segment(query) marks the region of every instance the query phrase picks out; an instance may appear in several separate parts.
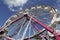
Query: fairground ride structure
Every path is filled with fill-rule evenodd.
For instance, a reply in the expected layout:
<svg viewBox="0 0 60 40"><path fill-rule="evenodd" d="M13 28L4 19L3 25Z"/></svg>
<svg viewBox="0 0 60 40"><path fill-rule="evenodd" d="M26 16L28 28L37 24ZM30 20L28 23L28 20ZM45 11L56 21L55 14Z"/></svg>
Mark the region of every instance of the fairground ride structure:
<svg viewBox="0 0 60 40"><path fill-rule="evenodd" d="M47 5L37 5L39 6L34 6L30 8L26 8L24 11L21 7L20 9L21 10L17 13L11 16L4 24L0 29L0 40L60 40L60 36L59 29L55 29L57 28L56 24L60 24L58 12L57 13L58 10L54 8Z"/></svg>

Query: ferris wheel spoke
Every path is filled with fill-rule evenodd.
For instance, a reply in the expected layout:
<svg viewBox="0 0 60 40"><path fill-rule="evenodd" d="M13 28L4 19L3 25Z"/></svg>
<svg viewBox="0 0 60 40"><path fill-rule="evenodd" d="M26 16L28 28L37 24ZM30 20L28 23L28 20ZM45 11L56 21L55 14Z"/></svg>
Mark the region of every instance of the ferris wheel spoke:
<svg viewBox="0 0 60 40"><path fill-rule="evenodd" d="M29 29L28 33L29 31L28 39L26 40L30 40L31 33L32 29L31 31L31 25L30 23Z"/></svg>
<svg viewBox="0 0 60 40"><path fill-rule="evenodd" d="M18 24L14 24L16 25L14 26L13 27L10 31L9 29L10 32L15 29Z"/></svg>
<svg viewBox="0 0 60 40"><path fill-rule="evenodd" d="M33 36L30 37L30 39L38 37L38 36L47 30L44 29L42 30L38 33L33 35ZM25 40L29 39L27 38L23 39Z"/></svg>
<svg viewBox="0 0 60 40"><path fill-rule="evenodd" d="M24 22L20 25L22 26L19 26L15 33L14 33L10 36L13 36L19 33L20 33L20 32L22 28L25 24L27 22L26 18L22 21Z"/></svg>
<svg viewBox="0 0 60 40"><path fill-rule="evenodd" d="M32 27L33 34L35 35L36 31L34 27Z"/></svg>
<svg viewBox="0 0 60 40"><path fill-rule="evenodd" d="M27 25L27 27L26 27L21 39L22 40L24 39L26 32L31 22L31 17Z"/></svg>
<svg viewBox="0 0 60 40"><path fill-rule="evenodd" d="M37 30L39 32L40 32L39 28L33 23L32 24L36 31Z"/></svg>
<svg viewBox="0 0 60 40"><path fill-rule="evenodd" d="M36 35L37 30L33 27L33 25L31 25L29 26L29 34L30 36L26 37L24 40L27 40L27 39L32 39L32 38L35 38L33 36ZM31 32L33 32L32 34ZM31 35L30 34L31 34Z"/></svg>
<svg viewBox="0 0 60 40"><path fill-rule="evenodd" d="M27 19L26 17L23 21L23 22L21 26L18 31L18 36L19 36L22 29L23 26L24 28L25 22L26 24L28 20Z"/></svg>

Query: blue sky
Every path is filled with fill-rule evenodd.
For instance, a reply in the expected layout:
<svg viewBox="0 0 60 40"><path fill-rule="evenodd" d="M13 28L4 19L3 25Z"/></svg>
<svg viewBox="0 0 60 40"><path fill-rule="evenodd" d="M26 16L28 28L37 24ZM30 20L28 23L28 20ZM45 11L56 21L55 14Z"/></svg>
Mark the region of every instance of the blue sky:
<svg viewBox="0 0 60 40"><path fill-rule="evenodd" d="M10 10L6 4L5 5L4 0L0 0L0 28L10 16L16 13L14 10L14 12ZM29 6L34 6L39 4L44 5L44 4L47 5L51 6L55 8L60 9L56 7L58 7L57 4L56 0L28 0L28 2L22 7L24 8L31 7Z"/></svg>

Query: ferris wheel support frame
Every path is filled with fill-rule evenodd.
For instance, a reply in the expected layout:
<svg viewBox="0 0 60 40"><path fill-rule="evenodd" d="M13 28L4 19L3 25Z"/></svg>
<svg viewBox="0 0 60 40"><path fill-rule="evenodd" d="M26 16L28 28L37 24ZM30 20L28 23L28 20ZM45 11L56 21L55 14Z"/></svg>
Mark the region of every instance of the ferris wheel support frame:
<svg viewBox="0 0 60 40"><path fill-rule="evenodd" d="M55 32L54 29L53 29L49 26L48 26L40 21L29 15L27 13L27 17L31 18L32 17L32 21L33 20L39 24L47 30L53 34L55 35L53 36L57 39L55 40L60 40L60 35L59 37L58 33ZM13 38L9 38L7 35L7 39L11 39ZM14 22L16 22L15 20ZM19 19L18 18L18 20L19 20ZM4 28L3 27L3 29L4 29ZM2 29L1 28L1 30L2 30Z"/></svg>
<svg viewBox="0 0 60 40"><path fill-rule="evenodd" d="M54 29L53 29L49 26L48 26L40 21L29 15L27 13L27 17L31 18L32 17L32 21L33 20L39 24L47 30L53 34L55 35L53 36L57 39L55 40L60 40L60 35L57 35L59 34L55 32ZM13 23L16 22L15 20ZM24 17L23 15L22 19ZM5 28L1 29L2 30ZM8 39L10 39L9 37ZM19 20L19 19L18 18L18 20ZM11 37L11 39L12 39L12 38Z"/></svg>
<svg viewBox="0 0 60 40"><path fill-rule="evenodd" d="M53 29L49 26L48 26L40 21L31 16L30 15L26 15L31 18L32 17L32 19L43 27L47 30L53 34L55 35L53 36L57 39L55 40L60 40L60 35L57 35L59 34L55 32L54 29Z"/></svg>

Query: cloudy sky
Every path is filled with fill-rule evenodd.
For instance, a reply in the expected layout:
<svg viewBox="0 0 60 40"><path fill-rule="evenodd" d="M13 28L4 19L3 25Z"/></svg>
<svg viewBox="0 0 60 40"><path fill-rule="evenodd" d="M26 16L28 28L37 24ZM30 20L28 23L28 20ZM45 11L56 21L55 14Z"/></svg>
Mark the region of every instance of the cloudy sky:
<svg viewBox="0 0 60 40"><path fill-rule="evenodd" d="M60 1L59 0L55 1L57 0L0 0L0 26L2 26L7 19L12 15L16 13L19 9L21 7L24 9L28 7L35 6L39 4L40 5L48 5L58 9L59 10L60 10L60 6L58 5L60 5Z"/></svg>

